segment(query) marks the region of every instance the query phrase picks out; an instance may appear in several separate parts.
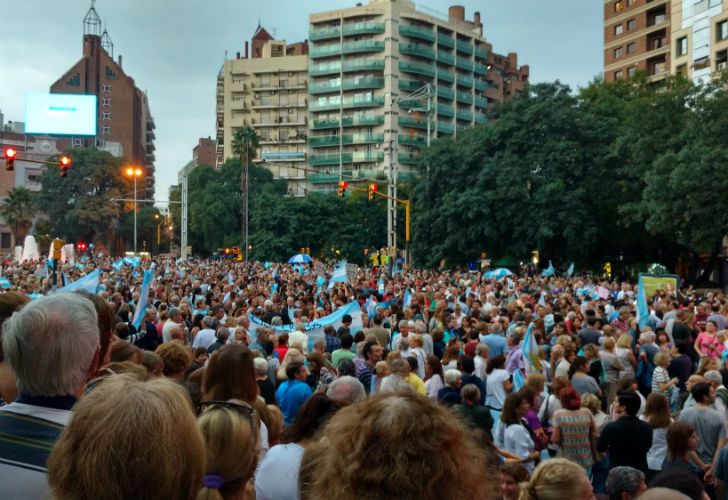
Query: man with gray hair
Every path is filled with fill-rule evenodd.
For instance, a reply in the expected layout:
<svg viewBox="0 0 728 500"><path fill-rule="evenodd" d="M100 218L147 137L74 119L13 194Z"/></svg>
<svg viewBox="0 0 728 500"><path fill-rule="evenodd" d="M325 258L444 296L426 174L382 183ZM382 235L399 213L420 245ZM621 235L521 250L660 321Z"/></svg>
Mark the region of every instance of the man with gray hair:
<svg viewBox="0 0 728 500"><path fill-rule="evenodd" d="M184 333L183 326L184 316L182 310L177 307L171 307L168 312L169 319L164 323L162 334L163 342L165 343L175 339L184 340Z"/></svg>
<svg viewBox="0 0 728 500"><path fill-rule="evenodd" d="M222 347L226 344L230 335L230 329L225 326L218 326L217 330L215 335L216 341L210 345L207 349L208 354L211 354Z"/></svg>
<svg viewBox="0 0 728 500"><path fill-rule="evenodd" d="M202 320L202 324L203 328L196 333L192 344L192 348L195 349L199 347L203 347L207 349L216 341L216 332L213 328L214 322L214 318L211 316L205 316Z"/></svg>
<svg viewBox="0 0 728 500"><path fill-rule="evenodd" d="M97 368L99 352L99 335L96 310L92 302L76 293L58 293L30 302L6 321L3 327L2 344L5 359L17 378L19 395L15 402L0 408L0 435L4 436L0 450L0 487L3 499L36 499L49 497L46 463L51 449L71 416L71 409L82 392L88 378Z"/></svg>
<svg viewBox="0 0 728 500"><path fill-rule="evenodd" d="M637 498L646 490L645 477L641 471L632 467L626 466L618 466L610 470L607 481L607 491L610 500L631 500Z"/></svg>
<svg viewBox="0 0 728 500"><path fill-rule="evenodd" d="M366 395L363 384L356 378L352 376L343 376L333 381L329 386L327 390L327 394L328 398L342 406L346 406L354 404L364 399Z"/></svg>

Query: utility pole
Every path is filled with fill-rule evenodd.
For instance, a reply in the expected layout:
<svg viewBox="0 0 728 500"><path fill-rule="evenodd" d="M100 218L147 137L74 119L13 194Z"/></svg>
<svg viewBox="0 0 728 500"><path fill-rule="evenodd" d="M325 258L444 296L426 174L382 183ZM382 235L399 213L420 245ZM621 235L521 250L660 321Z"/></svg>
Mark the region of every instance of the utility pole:
<svg viewBox="0 0 728 500"><path fill-rule="evenodd" d="M180 215L181 219L180 256L183 260L187 260L188 238L188 181L187 174L182 176L181 197L181 213Z"/></svg>

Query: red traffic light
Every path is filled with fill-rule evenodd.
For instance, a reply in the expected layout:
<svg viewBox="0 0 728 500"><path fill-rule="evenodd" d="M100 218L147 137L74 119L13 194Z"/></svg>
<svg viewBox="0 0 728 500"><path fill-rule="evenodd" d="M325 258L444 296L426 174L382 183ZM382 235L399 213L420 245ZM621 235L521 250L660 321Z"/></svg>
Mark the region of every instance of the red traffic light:
<svg viewBox="0 0 728 500"><path fill-rule="evenodd" d="M59 158L59 164L61 177L65 177L67 176L67 172L72 163L72 161L70 157L66 155L64 155Z"/></svg>
<svg viewBox="0 0 728 500"><path fill-rule="evenodd" d="M81 251L85 251L87 247L87 244L84 242L79 242L77 245L78 250Z"/></svg>
<svg viewBox="0 0 728 500"><path fill-rule="evenodd" d="M4 154L6 166L6 171L10 171L14 170L14 162L17 155L17 151L13 148L8 147L4 149Z"/></svg>

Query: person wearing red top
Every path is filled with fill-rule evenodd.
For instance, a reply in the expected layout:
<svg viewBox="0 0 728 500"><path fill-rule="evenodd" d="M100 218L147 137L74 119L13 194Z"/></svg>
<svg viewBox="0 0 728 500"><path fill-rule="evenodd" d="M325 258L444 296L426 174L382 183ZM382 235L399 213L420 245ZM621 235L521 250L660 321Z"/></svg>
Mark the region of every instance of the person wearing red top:
<svg viewBox="0 0 728 500"><path fill-rule="evenodd" d="M281 333L278 337L277 341L278 345L275 347L274 352L277 358L282 362L285 356L288 351L288 341L289 337L287 333Z"/></svg>

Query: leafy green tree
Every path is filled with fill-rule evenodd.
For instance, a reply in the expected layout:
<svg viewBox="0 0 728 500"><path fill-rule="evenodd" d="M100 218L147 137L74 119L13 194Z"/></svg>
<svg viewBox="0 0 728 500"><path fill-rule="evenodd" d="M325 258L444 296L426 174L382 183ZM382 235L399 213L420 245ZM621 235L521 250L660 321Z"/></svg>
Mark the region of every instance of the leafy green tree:
<svg viewBox="0 0 728 500"><path fill-rule="evenodd" d="M33 224L33 220L38 212L37 198L35 194L26 188L22 187L15 187L8 192L7 197L0 208L0 213L7 223L12 229L16 245L22 245L26 236Z"/></svg>

